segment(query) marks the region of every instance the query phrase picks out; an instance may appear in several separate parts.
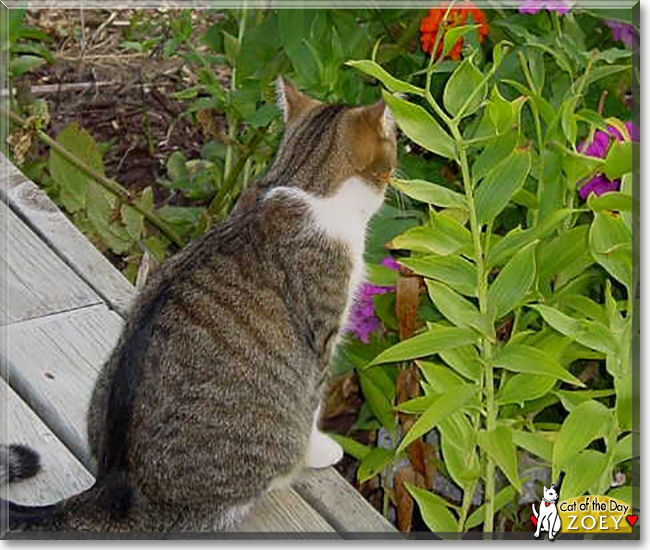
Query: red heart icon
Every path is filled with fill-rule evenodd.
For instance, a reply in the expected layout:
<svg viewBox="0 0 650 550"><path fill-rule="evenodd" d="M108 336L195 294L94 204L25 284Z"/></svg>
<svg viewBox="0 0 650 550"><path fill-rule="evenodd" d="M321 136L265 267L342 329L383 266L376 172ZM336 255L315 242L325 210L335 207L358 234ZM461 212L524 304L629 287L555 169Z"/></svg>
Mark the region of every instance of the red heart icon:
<svg viewBox="0 0 650 550"><path fill-rule="evenodd" d="M638 518L638 516L636 515L627 515L626 518L629 524L633 527L635 524Z"/></svg>
<svg viewBox="0 0 650 550"><path fill-rule="evenodd" d="M548 507L550 504L550 502L545 502L546 506Z"/></svg>
<svg viewBox="0 0 650 550"><path fill-rule="evenodd" d="M533 515L531 515L531 519L534 525L537 526L537 518Z"/></svg>

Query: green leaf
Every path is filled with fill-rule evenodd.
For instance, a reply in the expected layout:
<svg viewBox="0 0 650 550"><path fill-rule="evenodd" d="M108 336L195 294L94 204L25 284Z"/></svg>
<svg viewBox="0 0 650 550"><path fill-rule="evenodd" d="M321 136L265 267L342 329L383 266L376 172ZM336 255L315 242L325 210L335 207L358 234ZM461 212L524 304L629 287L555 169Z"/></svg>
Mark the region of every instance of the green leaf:
<svg viewBox="0 0 650 550"><path fill-rule="evenodd" d="M469 379L476 382L480 381L482 373L482 365L476 348L471 345L448 349L439 352L440 357L451 367L457 372Z"/></svg>
<svg viewBox="0 0 650 550"><path fill-rule="evenodd" d="M554 445L553 462L553 479L557 477L559 471L564 469L576 459L578 453L582 451L594 440L609 435L613 422L612 413L607 407L596 401L590 400L576 407L567 417L563 423Z"/></svg>
<svg viewBox="0 0 650 550"><path fill-rule="evenodd" d="M591 193L588 198L587 203L590 208L595 211L609 210L612 211L622 211L631 212L633 203L632 196L628 194L619 192L609 192L599 196L595 195L595 193Z"/></svg>
<svg viewBox="0 0 650 550"><path fill-rule="evenodd" d="M614 140L609 149L602 170L609 179L613 180L621 178L624 174L632 172L632 167L633 144L630 142L621 142Z"/></svg>
<svg viewBox="0 0 650 550"><path fill-rule="evenodd" d="M393 406L382 389L375 382L375 381L361 371L358 371L360 381L363 394L366 401L370 407L373 413L381 423L390 433L394 434L396 429L396 420L393 411Z"/></svg>
<svg viewBox="0 0 650 550"><path fill-rule="evenodd" d="M349 437L333 433L329 433L328 436L329 437L341 445L345 453L360 461L362 461L367 455L371 453L371 448Z"/></svg>
<svg viewBox="0 0 650 550"><path fill-rule="evenodd" d="M599 390L573 391L559 390L554 392L560 399L564 408L569 412L573 411L578 406L588 401L599 398L608 397L616 394L615 390Z"/></svg>
<svg viewBox="0 0 650 550"><path fill-rule="evenodd" d="M619 217L615 217L606 212L596 212L595 217L589 232L589 246L595 260L612 276L627 287L629 293L632 286L632 256L631 249L632 235L624 220Z"/></svg>
<svg viewBox="0 0 650 550"><path fill-rule="evenodd" d="M392 93L411 93L420 96L424 96L424 90L420 88L396 78L391 75L375 62L370 60L360 60L356 61L349 61L345 64L377 79Z"/></svg>
<svg viewBox="0 0 650 550"><path fill-rule="evenodd" d="M407 482L405 484L408 491L418 504L422 518L429 529L435 533L449 533L458 531L458 523L453 514L449 511L447 503L438 496L428 491L416 487Z"/></svg>
<svg viewBox="0 0 650 550"><path fill-rule="evenodd" d="M552 231L570 215L576 211L569 209L560 209L553 212L549 217L536 227L528 230L523 230L519 227L512 230L502 239L491 248L488 254L486 262L489 269L502 263L523 248L535 240L542 238Z"/></svg>
<svg viewBox="0 0 650 550"><path fill-rule="evenodd" d="M378 474L389 464L395 459L395 453L391 450L380 448L375 448L363 457L357 472L357 479L359 483L363 483Z"/></svg>
<svg viewBox="0 0 650 550"><path fill-rule="evenodd" d="M380 286L388 286L395 285L399 277L399 272L382 265L372 264L365 264L364 273L365 271L365 281L372 284Z"/></svg>
<svg viewBox="0 0 650 550"><path fill-rule="evenodd" d="M441 439L440 444L445 466L452 479L461 487L465 489L480 478L479 462L476 450L476 433L464 412L458 411L448 416L437 424Z"/></svg>
<svg viewBox="0 0 650 550"><path fill-rule="evenodd" d="M443 283L431 280L425 280L426 285L431 299L438 310L455 325L462 328L473 328L489 338L494 338L494 329L484 316L480 313L475 305L455 292Z"/></svg>
<svg viewBox="0 0 650 550"><path fill-rule="evenodd" d="M441 393L454 389L457 386L465 384L465 381L447 366L437 363L422 361L416 361L417 365L427 381L436 392Z"/></svg>
<svg viewBox="0 0 650 550"><path fill-rule="evenodd" d="M60 196L67 210L74 212L84 208L86 203L86 188L97 185L93 179L62 156L53 149L50 149L49 164L50 173L60 189ZM75 123L71 123L67 126L57 135L56 142L68 151L72 153L82 162L100 174L104 175L102 156L95 140L88 132Z"/></svg>
<svg viewBox="0 0 650 550"><path fill-rule="evenodd" d="M482 86L483 74L473 65L470 57L465 59L454 72L448 80L443 93L443 102L446 109L452 116L458 115L464 105L478 86ZM480 91L476 94L462 114L464 117L473 114L480 106L486 97L487 89L486 84L483 84Z"/></svg>
<svg viewBox="0 0 650 550"><path fill-rule="evenodd" d="M432 212L429 224L413 228L396 237L389 243L389 247L395 249L405 249L419 252L432 253L445 256L472 249L472 241L471 234L468 229L450 217Z"/></svg>
<svg viewBox="0 0 650 550"><path fill-rule="evenodd" d="M488 307L490 311L494 311L497 319L503 317L519 304L531 287L534 280L536 271L535 256L537 241L534 241L519 251L503 268L488 289Z"/></svg>
<svg viewBox="0 0 650 550"><path fill-rule="evenodd" d="M460 194L440 185L422 180L409 180L391 179L391 185L408 196L422 202L446 208L458 208L467 209L467 204L464 195Z"/></svg>
<svg viewBox="0 0 650 550"><path fill-rule="evenodd" d="M494 499L494 511L496 512L502 509L503 507L512 502L517 498L517 490L511 485L510 485L498 492ZM469 530L483 523L485 519L485 505L483 504L476 509L467 519L465 523L465 529Z"/></svg>
<svg viewBox="0 0 650 550"><path fill-rule="evenodd" d="M578 453L572 458L571 462L566 464L566 475L562 487L562 499L564 500L583 495L588 489L596 484L607 466L608 458L606 454L590 449Z"/></svg>
<svg viewBox="0 0 650 550"><path fill-rule="evenodd" d="M481 430L478 434L478 444L483 450L499 467L517 491L521 493L522 487L518 476L517 463L517 453L512 440L512 435L510 430L504 426L497 426L494 430L490 431Z"/></svg>
<svg viewBox="0 0 650 550"><path fill-rule="evenodd" d="M487 112L498 134L504 134L511 129L514 122L514 115L512 105L500 95L497 85L492 90L490 99L487 106Z"/></svg>
<svg viewBox="0 0 650 550"><path fill-rule="evenodd" d="M452 288L463 295L475 297L477 294L477 274L475 266L470 262L459 256L433 256L414 257L403 259L399 259L399 263L420 275L445 282Z"/></svg>
<svg viewBox="0 0 650 550"><path fill-rule="evenodd" d="M437 328L415 336L407 340L398 343L379 354L370 364L370 366L377 365L383 363L401 361L423 357L437 353L443 350L475 343L478 341L478 336L473 330L453 327Z"/></svg>
<svg viewBox="0 0 650 550"><path fill-rule="evenodd" d="M142 237L144 230L144 216L128 205L123 205L121 209L121 216L125 223L126 228L129 234L134 240L138 240Z"/></svg>
<svg viewBox="0 0 650 550"><path fill-rule="evenodd" d="M575 97L571 97L564 102L561 109L561 119L562 129L567 140L572 148L575 144L577 133L577 124L574 112L575 106L579 98Z"/></svg>
<svg viewBox="0 0 650 550"><path fill-rule="evenodd" d="M402 440L395 454L403 452L414 440L427 433L437 426L437 424L453 413L461 409L470 402L476 394L476 388L469 385L463 385L455 388L454 392L444 394L438 397L429 408L411 427Z"/></svg>
<svg viewBox="0 0 650 550"><path fill-rule="evenodd" d="M514 193L522 187L528 175L531 165L531 155L527 149L516 148L511 155L490 171L478 188L476 194L476 211L479 223L484 224L491 222L506 206L511 199Z"/></svg>
<svg viewBox="0 0 650 550"><path fill-rule="evenodd" d="M15 57L9 61L9 67L10 73L14 76L19 76L42 65L46 61L42 57L33 55L21 55L16 57Z"/></svg>
<svg viewBox="0 0 650 550"><path fill-rule="evenodd" d="M542 350L528 346L519 344L511 344L504 347L496 357L492 359L492 364L496 367L504 368L510 371L549 377L567 382L584 388L584 384L565 369Z"/></svg>
<svg viewBox="0 0 650 550"><path fill-rule="evenodd" d="M513 441L516 445L541 458L549 463L551 463L553 456L553 450L554 446L553 442L539 433L526 432L518 430L513 430L512 435Z"/></svg>
<svg viewBox="0 0 650 550"><path fill-rule="evenodd" d="M472 166L472 180L474 185L489 172L512 154L514 149L517 144L518 136L517 132L513 131L490 142L476 159Z"/></svg>
<svg viewBox="0 0 650 550"><path fill-rule="evenodd" d="M633 448L633 439L632 434L628 434L617 442L615 447L614 454L613 463L618 464L626 461L631 459L634 455Z"/></svg>
<svg viewBox="0 0 650 550"><path fill-rule="evenodd" d="M439 124L426 110L419 106L401 99L384 91L383 97L398 125L409 139L428 150L441 156L452 159L456 156L455 144L451 137L445 132Z"/></svg>
<svg viewBox="0 0 650 550"><path fill-rule="evenodd" d="M480 25L466 25L464 26L452 27L447 29L444 35L443 44L443 49L441 57L445 57L455 45L457 41L463 37L467 33L471 31L480 27Z"/></svg>
<svg viewBox="0 0 650 550"><path fill-rule="evenodd" d="M607 327L601 323L594 321L578 320L568 316L556 309L542 305L529 306L538 311L549 325L559 332L577 341L583 345L602 352L616 354L618 351L618 344Z"/></svg>
<svg viewBox="0 0 650 550"><path fill-rule="evenodd" d="M555 379L550 377L527 374L516 374L507 380L503 388L497 396L497 402L501 405L512 403L522 404L527 401L531 401L542 397L551 391L556 383Z"/></svg>

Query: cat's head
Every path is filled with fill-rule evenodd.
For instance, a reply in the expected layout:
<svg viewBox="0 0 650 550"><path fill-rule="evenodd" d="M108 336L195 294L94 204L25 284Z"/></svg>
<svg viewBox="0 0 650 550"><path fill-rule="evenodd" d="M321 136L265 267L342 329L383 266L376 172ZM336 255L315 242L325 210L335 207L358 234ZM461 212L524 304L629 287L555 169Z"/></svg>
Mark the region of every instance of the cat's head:
<svg viewBox="0 0 650 550"><path fill-rule="evenodd" d="M367 106L329 105L316 100L299 91L294 85L281 76L278 80L278 103L284 115L285 133L274 164L269 173L275 185L296 186L320 196L333 196L345 181L355 176L360 178L379 193L383 193L397 161L395 128L392 117L383 100Z"/></svg>
<svg viewBox="0 0 650 550"><path fill-rule="evenodd" d="M555 488L554 484L549 488L547 489L545 485L543 489L544 495L544 499L549 502L553 502L557 501L558 497L558 494Z"/></svg>

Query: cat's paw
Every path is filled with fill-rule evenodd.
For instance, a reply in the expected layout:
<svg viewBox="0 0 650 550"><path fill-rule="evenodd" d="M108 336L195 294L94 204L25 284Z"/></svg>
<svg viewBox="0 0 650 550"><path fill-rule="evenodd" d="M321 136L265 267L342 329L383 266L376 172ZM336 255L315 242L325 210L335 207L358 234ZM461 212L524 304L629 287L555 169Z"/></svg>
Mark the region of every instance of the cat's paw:
<svg viewBox="0 0 650 550"><path fill-rule="evenodd" d="M334 465L342 459L344 453L342 447L336 442L321 432L314 431L311 436L309 446L306 457L306 463L308 467L318 469Z"/></svg>

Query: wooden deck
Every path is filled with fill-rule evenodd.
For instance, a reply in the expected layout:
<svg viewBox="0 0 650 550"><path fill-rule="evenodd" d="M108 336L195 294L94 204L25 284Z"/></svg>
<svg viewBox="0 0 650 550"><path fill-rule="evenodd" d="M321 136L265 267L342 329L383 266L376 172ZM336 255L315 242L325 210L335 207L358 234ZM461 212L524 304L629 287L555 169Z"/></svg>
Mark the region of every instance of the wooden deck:
<svg viewBox="0 0 650 550"><path fill-rule="evenodd" d="M5 274L1 289L7 292L0 299L1 314L0 345L1 357L6 366L0 378L0 393L6 404L7 431L0 430L0 441L30 444L42 454L43 470L35 478L10 485L7 498L25 504L51 503L79 492L92 484L94 467L86 442L85 413L95 378L102 363L116 340L135 289L67 219L36 185L28 180L0 153L0 225L7 240L0 239L0 273ZM274 533L289 537L309 537L316 533L333 538L355 538L355 533L372 533L381 538L398 535L395 529L379 514L333 469L309 473L293 489L272 493L262 500L237 534Z"/></svg>

